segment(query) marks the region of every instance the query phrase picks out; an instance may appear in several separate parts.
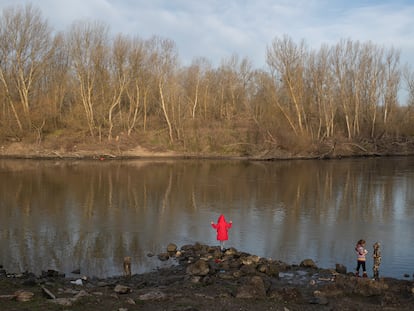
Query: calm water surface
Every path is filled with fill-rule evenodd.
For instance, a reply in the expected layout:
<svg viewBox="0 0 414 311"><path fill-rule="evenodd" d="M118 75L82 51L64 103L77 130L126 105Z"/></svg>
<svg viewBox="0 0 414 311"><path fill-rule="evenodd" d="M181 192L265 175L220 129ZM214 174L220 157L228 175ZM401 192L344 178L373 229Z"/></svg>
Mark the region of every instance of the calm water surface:
<svg viewBox="0 0 414 311"><path fill-rule="evenodd" d="M49 269L55 269L68 274L79 267L83 275L103 277L122 274L122 262L124 255L133 257L132 273L141 273L170 263L163 263L146 254L163 252L167 244L172 242L180 246L197 242L213 245L217 244L210 222L223 213L233 224L227 246L251 253L295 264L306 258L312 258L320 267L333 268L336 263L343 263L351 272L355 267L354 244L363 237L367 242L368 254L368 272L372 276L372 243L379 241L382 247L382 262L379 275L403 278L404 273L413 274L414 249L412 239L414 235L414 157L399 157L395 158L351 159L320 161L289 161L267 162L187 160L179 161L56 161L0 160L0 263L8 272L32 271L36 273Z"/></svg>

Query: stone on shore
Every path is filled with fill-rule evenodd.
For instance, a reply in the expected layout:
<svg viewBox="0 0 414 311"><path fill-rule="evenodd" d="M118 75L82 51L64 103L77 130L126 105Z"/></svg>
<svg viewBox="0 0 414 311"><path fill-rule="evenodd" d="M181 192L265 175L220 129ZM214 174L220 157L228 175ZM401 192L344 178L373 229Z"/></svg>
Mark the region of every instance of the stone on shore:
<svg viewBox="0 0 414 311"><path fill-rule="evenodd" d="M200 259L193 264L190 264L187 268L187 270L186 270L188 274L198 276L204 276L208 274L210 270L208 263L204 260Z"/></svg>

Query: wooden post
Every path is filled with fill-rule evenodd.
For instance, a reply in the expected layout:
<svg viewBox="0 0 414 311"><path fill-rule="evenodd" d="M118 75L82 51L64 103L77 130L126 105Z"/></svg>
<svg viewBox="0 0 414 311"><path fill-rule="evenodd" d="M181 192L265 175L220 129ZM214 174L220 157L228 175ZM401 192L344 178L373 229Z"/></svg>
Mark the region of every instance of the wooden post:
<svg viewBox="0 0 414 311"><path fill-rule="evenodd" d="M131 257L127 256L128 257L124 257L123 267L124 271L124 276L127 277L131 277Z"/></svg>
<svg viewBox="0 0 414 311"><path fill-rule="evenodd" d="M374 250L373 255L374 264L373 265L373 275L375 280L379 280L379 268L381 261L380 245L377 241L373 246Z"/></svg>

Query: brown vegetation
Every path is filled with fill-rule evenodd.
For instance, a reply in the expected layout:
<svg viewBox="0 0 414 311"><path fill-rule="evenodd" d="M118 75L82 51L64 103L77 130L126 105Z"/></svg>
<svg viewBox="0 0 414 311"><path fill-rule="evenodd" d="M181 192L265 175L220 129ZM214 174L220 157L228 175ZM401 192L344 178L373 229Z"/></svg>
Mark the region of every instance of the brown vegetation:
<svg viewBox="0 0 414 311"><path fill-rule="evenodd" d="M343 40L332 46L323 46L318 50L310 50L304 42L294 43L290 37L275 38L267 50L267 70L254 69L248 59L240 59L235 55L223 61L216 69L205 58L195 59L190 66L181 66L174 41L157 37L145 40L138 37L132 38L124 35L110 36L107 25L96 22L76 22L67 32L55 33L35 7L28 5L24 7L17 6L4 9L0 19L0 143L6 150L12 141L22 141L26 147L53 152L71 153L82 145L118 154L141 146L189 154L246 156L252 157L309 156L328 156L387 153L410 153L413 149L414 122L413 124L414 75L400 65L398 50L382 48L370 42L365 43ZM407 103L402 103L399 94L403 89L404 80L409 92Z"/></svg>

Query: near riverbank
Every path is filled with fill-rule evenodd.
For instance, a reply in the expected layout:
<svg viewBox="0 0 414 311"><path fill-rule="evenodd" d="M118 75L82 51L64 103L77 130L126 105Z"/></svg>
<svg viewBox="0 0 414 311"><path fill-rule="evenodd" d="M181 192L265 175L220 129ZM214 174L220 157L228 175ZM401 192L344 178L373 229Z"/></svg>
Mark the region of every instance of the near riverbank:
<svg viewBox="0 0 414 311"><path fill-rule="evenodd" d="M0 268L0 310L70 310L74 311L99 310L174 310L178 311L227 310L365 310L412 310L414 306L414 284L412 280L358 278L346 271L346 267L338 264L335 269L325 269L317 267L311 259L304 259L300 265L292 265L276 260L262 258L231 248L222 253L219 248L196 243L178 248L173 244L168 245L166 251L152 259L171 262L171 267L137 275L98 279L79 275L79 278L66 278L55 271L47 271L38 276L28 273L12 276Z"/></svg>

